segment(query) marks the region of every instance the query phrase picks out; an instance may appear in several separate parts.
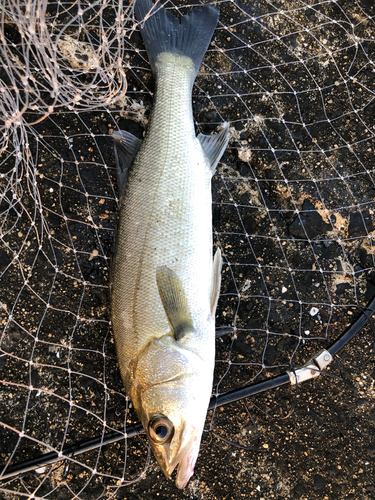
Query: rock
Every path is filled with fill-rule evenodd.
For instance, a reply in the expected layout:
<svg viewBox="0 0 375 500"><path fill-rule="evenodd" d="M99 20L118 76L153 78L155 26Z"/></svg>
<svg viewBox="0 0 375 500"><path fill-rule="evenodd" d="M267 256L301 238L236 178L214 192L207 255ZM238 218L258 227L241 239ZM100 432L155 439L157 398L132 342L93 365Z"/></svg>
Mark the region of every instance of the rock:
<svg viewBox="0 0 375 500"><path fill-rule="evenodd" d="M354 212L350 213L349 225L348 230L348 236L351 237L367 236L374 228L371 216L368 210L364 210L360 212Z"/></svg>
<svg viewBox="0 0 375 500"><path fill-rule="evenodd" d="M314 477L313 482L314 480L314 487L317 489L321 489L325 487L326 485L326 481L324 477L318 474L317 473Z"/></svg>
<svg viewBox="0 0 375 500"><path fill-rule="evenodd" d="M312 239L327 232L332 229L331 225L326 223L325 222L312 203L305 199L302 210L289 227L289 232L292 237L299 239L306 239L306 234L309 239Z"/></svg>
<svg viewBox="0 0 375 500"><path fill-rule="evenodd" d="M240 354L246 357L252 354L253 354L253 350L252 346L243 342L241 342L237 340L235 340L233 344L233 349L237 351Z"/></svg>
<svg viewBox="0 0 375 500"><path fill-rule="evenodd" d="M306 485L302 482L297 482L293 490L293 497L291 498L298 499L296 498L300 499L308 490Z"/></svg>
<svg viewBox="0 0 375 500"><path fill-rule="evenodd" d="M272 366L277 356L277 351L276 347L268 344L265 351L264 360L265 365L270 366Z"/></svg>
<svg viewBox="0 0 375 500"><path fill-rule="evenodd" d="M339 471L336 467L332 467L329 472L331 477L337 477L339 475Z"/></svg>
<svg viewBox="0 0 375 500"><path fill-rule="evenodd" d="M336 293L337 295L341 295L346 291L344 290L350 289L352 288L351 284L347 283L339 283L336 287Z"/></svg>
<svg viewBox="0 0 375 500"><path fill-rule="evenodd" d="M109 131L106 123L102 121L99 124L99 129L102 134L107 135Z"/></svg>

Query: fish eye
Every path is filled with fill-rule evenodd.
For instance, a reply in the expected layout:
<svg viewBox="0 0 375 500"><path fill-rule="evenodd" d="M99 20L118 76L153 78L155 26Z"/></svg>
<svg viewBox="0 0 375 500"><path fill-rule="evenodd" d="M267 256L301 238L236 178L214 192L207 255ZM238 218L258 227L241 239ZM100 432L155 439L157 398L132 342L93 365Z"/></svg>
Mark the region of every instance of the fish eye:
<svg viewBox="0 0 375 500"><path fill-rule="evenodd" d="M172 423L168 418L163 415L157 415L150 420L149 426L149 430L150 438L157 444L162 444L166 442L171 439L174 433L174 427Z"/></svg>

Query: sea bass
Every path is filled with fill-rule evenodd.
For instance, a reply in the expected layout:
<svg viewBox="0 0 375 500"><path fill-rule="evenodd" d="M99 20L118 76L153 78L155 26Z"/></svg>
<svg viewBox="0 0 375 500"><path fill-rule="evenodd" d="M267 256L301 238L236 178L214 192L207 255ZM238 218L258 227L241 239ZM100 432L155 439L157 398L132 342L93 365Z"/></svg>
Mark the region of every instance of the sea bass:
<svg viewBox="0 0 375 500"><path fill-rule="evenodd" d="M154 103L147 131L142 142L123 130L113 134L121 195L120 214L113 271L112 296L112 320L119 364L125 388L145 429L154 454L168 479L178 464L176 484L179 488L185 487L194 471L212 388L215 348L215 313L220 288L222 257L219 249L212 259L212 227L211 178L228 142L228 124L216 136L195 135L191 99L193 83L218 21L219 9L211 4L195 8L180 21L159 4L153 5L151 0L135 0L135 10L156 83Z"/></svg>

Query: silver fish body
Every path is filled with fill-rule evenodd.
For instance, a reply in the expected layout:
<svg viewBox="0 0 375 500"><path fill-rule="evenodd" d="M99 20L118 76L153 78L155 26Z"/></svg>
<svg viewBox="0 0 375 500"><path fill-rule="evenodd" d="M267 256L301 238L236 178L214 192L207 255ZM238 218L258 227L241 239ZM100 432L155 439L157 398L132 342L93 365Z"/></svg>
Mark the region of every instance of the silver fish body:
<svg viewBox="0 0 375 500"><path fill-rule="evenodd" d="M192 474L197 456L212 388L215 347L215 309L219 291L221 258L219 253L212 260L212 218L211 195L212 160L207 137L196 138L191 103L191 92L196 72L196 66L192 58L180 53L162 52L155 57L153 68L156 79L156 90L153 108L147 132L131 165L122 199L113 272L112 297L112 320L121 374L127 391L145 428L155 455L168 478L178 463L177 487L184 487ZM215 157L216 164L228 140L226 129L219 139Z"/></svg>

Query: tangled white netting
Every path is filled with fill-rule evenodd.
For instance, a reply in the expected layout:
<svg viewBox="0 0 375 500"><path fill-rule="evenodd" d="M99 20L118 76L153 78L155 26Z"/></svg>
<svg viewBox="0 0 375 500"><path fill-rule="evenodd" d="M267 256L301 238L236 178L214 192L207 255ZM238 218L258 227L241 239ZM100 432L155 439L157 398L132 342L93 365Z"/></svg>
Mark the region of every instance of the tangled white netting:
<svg viewBox="0 0 375 500"><path fill-rule="evenodd" d="M375 233L374 126L375 12L371 1L301 1L221 1L220 21L193 90L193 106L197 130L210 134L224 121L230 122L231 140L213 181L213 218L215 241L224 252L223 283L217 318L217 327L234 326L234 332L218 338L214 391L218 393L266 378L303 363L343 332L375 294L374 251ZM84 1L4 0L0 6L0 287L0 466L9 466L52 450L59 452L73 444L138 421L122 388L111 331L109 308L109 273L118 205L114 157L109 133L119 127L140 135L147 122L152 100L153 83L146 54L129 4L114 0ZM146 477L150 459L146 441L141 437L113 444L38 470L36 474L8 479L1 484L2 498L125 498L124 486ZM225 438L248 446L254 434L243 432L244 422L227 431L224 411L209 413L206 429L217 434L225 427ZM182 14L195 4L171 1L165 5ZM271 406L278 412L284 404L273 399ZM362 353L372 346L370 337L361 346Z"/></svg>

